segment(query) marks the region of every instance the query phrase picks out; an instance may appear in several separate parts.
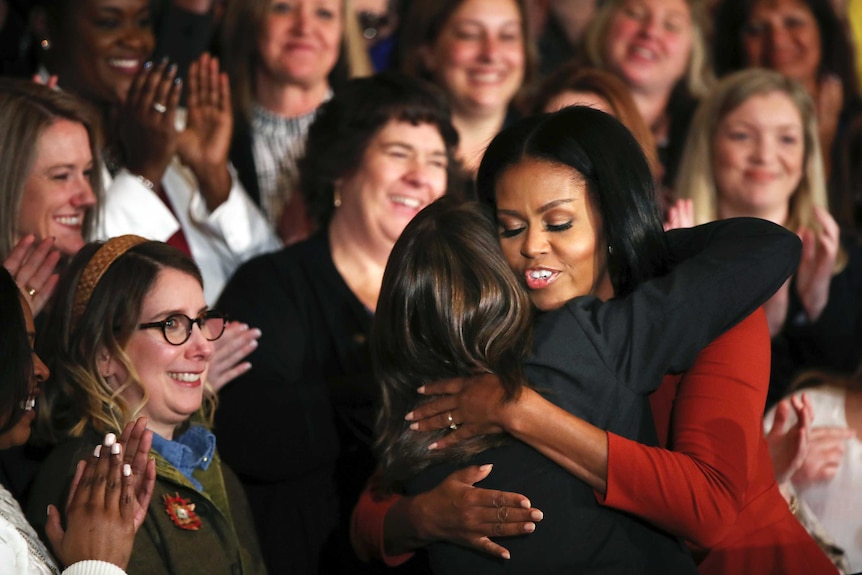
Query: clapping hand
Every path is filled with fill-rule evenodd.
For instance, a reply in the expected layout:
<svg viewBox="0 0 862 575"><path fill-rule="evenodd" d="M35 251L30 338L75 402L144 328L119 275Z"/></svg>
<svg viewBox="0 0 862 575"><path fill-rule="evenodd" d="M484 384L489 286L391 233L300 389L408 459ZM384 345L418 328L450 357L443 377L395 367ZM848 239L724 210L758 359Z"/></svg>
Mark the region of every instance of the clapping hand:
<svg viewBox="0 0 862 575"><path fill-rule="evenodd" d="M54 238L47 238L37 243L35 236L31 234L24 237L16 244L3 263L4 267L8 270L18 284L34 315L38 315L42 311L52 295L58 281L58 275L55 270L61 254L54 246Z"/></svg>
<svg viewBox="0 0 862 575"><path fill-rule="evenodd" d="M59 511L53 505L49 506L46 533L59 560L66 566L85 560L102 560L125 569L131 555L135 534L143 522L154 489L155 477L154 461L147 459L153 433L145 430L146 420L142 418L127 425L119 443L113 433L106 434L104 441L86 461L79 462L70 490L66 506L67 525L65 531L61 524Z"/></svg>
<svg viewBox="0 0 862 575"><path fill-rule="evenodd" d="M239 322L228 322L222 337L214 341L214 351L211 359L207 377L207 382L216 392L228 383L251 368L251 364L243 360L258 346L257 341L261 334L260 330Z"/></svg>
<svg viewBox="0 0 862 575"><path fill-rule="evenodd" d="M227 167L233 124L229 83L227 75L219 70L219 60L206 53L190 65L189 71L187 103L188 107L188 116L186 128L179 136L178 151L181 160L192 169L198 181L209 210L214 210L228 198L231 186L231 177Z"/></svg>
<svg viewBox="0 0 862 575"><path fill-rule="evenodd" d="M840 230L838 224L825 208L814 207L814 215L821 228L819 232L802 227L798 232L803 244L802 256L796 276L796 288L809 320L813 322L817 320L828 302L830 285L840 244Z"/></svg>
<svg viewBox="0 0 862 575"><path fill-rule="evenodd" d="M182 80L176 76L177 68L165 60L155 65L148 61L132 82L119 119L119 131L120 141L125 153L125 167L131 172L146 178L155 184L160 182L177 149L176 115L182 89Z"/></svg>

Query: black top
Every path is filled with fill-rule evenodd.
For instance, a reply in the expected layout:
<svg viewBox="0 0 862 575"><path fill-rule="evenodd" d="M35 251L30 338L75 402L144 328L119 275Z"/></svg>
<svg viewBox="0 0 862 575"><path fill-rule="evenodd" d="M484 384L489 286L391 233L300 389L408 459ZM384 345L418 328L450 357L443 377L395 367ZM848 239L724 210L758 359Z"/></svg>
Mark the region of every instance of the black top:
<svg viewBox="0 0 862 575"><path fill-rule="evenodd" d="M378 390L371 376L371 362L368 342L373 314L355 297L333 264L327 233L322 230L305 242L253 259L241 266L222 292L218 307L232 318L262 329L259 347L248 357L253 368L221 391L215 429L221 454L244 483L254 515L265 559L271 573L392 573L392 569L360 563L349 544L348 527L351 510L376 465L371 450L374 404ZM421 572L421 562L408 562L404 571Z"/></svg>
<svg viewBox="0 0 862 575"><path fill-rule="evenodd" d="M686 370L703 346L752 312L770 296L794 270L801 247L794 235L763 220L735 219L668 233L674 255L684 259L669 275L644 283L629 296L604 303L593 297L576 298L558 310L544 314L536 322L533 354L526 364L528 380L552 402L603 429L652 445L657 443L647 396L658 387L665 372ZM675 539L628 515L599 505L591 488L521 442L507 444L474 457L471 464L494 463L494 470L481 487L520 492L530 498L533 505L543 510L546 516L532 535L505 540L513 559L504 562L451 544L436 544L429 548L433 568L440 573L696 573L687 551ZM421 473L406 486L410 494L430 489L456 468L454 464L441 464Z"/></svg>
<svg viewBox="0 0 862 575"><path fill-rule="evenodd" d="M793 378L806 370L819 369L844 374L854 373L862 361L862 246L848 237L843 244L848 254L848 263L840 273L832 277L829 289L829 300L816 322L809 322L798 294L795 278L791 281L786 321L782 329L772 340L772 361L770 383L766 406L767 410L789 393Z"/></svg>

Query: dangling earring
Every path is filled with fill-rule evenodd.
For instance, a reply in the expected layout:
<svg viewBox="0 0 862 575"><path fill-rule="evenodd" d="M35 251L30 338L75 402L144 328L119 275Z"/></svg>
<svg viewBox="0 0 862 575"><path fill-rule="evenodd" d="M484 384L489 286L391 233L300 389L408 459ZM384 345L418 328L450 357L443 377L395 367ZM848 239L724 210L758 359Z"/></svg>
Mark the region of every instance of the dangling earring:
<svg viewBox="0 0 862 575"><path fill-rule="evenodd" d="M609 255L613 255L614 251L613 252L613 247L610 245L608 245L608 251Z"/></svg>
<svg viewBox="0 0 862 575"><path fill-rule="evenodd" d="M334 192L333 201L333 205L335 208L339 208L342 204L342 200L340 190L335 188Z"/></svg>
<svg viewBox="0 0 862 575"><path fill-rule="evenodd" d="M51 41L46 38L41 40L40 45L42 49L42 50L46 51L50 49L51 47Z"/></svg>

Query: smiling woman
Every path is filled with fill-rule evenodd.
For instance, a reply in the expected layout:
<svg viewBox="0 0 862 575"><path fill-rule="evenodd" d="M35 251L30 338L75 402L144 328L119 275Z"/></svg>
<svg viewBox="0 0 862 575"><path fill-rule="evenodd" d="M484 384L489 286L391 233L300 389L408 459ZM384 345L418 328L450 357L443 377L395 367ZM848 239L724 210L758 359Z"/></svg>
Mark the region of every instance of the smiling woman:
<svg viewBox="0 0 862 575"><path fill-rule="evenodd" d="M38 239L54 238L54 245L65 256L75 255L91 232L96 215L95 205L101 196L101 179L93 163L98 160L97 140L92 120L82 105L71 96L24 80L3 80L0 84L0 123L4 128L0 136L0 157L4 157L5 167L0 176L0 219L3 231L0 237L0 259L5 259L20 240L30 233Z"/></svg>
<svg viewBox="0 0 862 575"><path fill-rule="evenodd" d="M224 318L206 307L200 272L192 260L171 246L136 236L121 236L103 243L86 244L71 261L61 277L57 298L48 315L39 350L52 369L53 379L45 388L39 419L40 438L58 444L43 464L31 490L27 516L38 530L45 528L45 505L64 502L71 466L98 433L119 433L126 423L144 414L153 433L151 457L155 459L156 488L145 518L149 528L138 533L129 564L130 572L153 573L198 572L230 574L264 572L246 500L237 478L220 462L215 437L209 430L216 397L206 382L214 343L224 332ZM169 328L176 322L184 325L183 335Z"/></svg>
<svg viewBox="0 0 862 575"><path fill-rule="evenodd" d="M256 258L240 268L228 284L218 305L233 317L259 327L265 335L249 359L255 368L222 390L216 422L225 459L237 469L249 495L268 567L271 573L363 573L367 569L354 558L347 539L349 509L375 465L370 445L376 383L372 376L367 342L384 268L393 245L413 216L444 193L458 170L453 157L457 141L442 94L426 83L397 74L385 74L349 82L322 108L309 133L307 154L300 162L300 182L310 212L321 229L309 239L281 251ZM255 448L249 448L248 438L255 438Z"/></svg>
<svg viewBox="0 0 862 575"><path fill-rule="evenodd" d="M403 69L406 73L432 81L444 90L452 107L453 121L460 135L459 157L471 172L475 171L489 141L503 127L514 100L524 85L532 81L536 67L535 49L530 39L526 8L523 0L420 0L412 3L411 11L404 24Z"/></svg>

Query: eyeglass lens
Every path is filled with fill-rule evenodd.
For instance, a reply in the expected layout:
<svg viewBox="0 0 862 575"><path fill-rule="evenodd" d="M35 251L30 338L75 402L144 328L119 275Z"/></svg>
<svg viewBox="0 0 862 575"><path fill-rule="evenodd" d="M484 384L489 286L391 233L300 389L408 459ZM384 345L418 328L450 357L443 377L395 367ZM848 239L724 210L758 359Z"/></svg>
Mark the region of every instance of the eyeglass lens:
<svg viewBox="0 0 862 575"><path fill-rule="evenodd" d="M216 312L208 312L197 319L193 319L181 314L174 315L167 318L164 325L164 334L166 339L172 344L179 345L185 342L190 336L193 323L198 323L202 333L207 340L212 341L216 340L222 335L225 325L225 318L220 314Z"/></svg>

